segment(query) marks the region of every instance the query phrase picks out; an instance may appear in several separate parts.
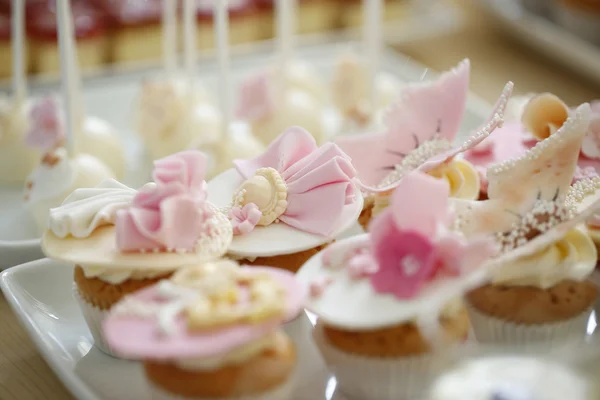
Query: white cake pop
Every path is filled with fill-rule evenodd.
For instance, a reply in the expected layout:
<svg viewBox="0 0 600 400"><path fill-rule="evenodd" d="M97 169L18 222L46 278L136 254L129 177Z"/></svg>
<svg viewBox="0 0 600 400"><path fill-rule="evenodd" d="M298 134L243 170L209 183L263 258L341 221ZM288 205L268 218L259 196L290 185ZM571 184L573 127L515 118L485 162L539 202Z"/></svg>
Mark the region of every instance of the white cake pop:
<svg viewBox="0 0 600 400"><path fill-rule="evenodd" d="M126 164L124 147L115 128L105 120L97 117L87 115L83 122L83 126L80 132L76 132L77 139L75 143L75 153L85 153L91 155L97 158L109 167L112 171L117 179L123 179L126 169Z"/></svg>
<svg viewBox="0 0 600 400"><path fill-rule="evenodd" d="M135 129L142 138L149 155L153 159L161 158L173 153L187 149L193 144L204 143L210 143L218 139L221 127L221 116L217 109L209 102L203 89L198 84L191 92L184 79L176 79L164 78L145 81L136 104Z"/></svg>
<svg viewBox="0 0 600 400"><path fill-rule="evenodd" d="M397 97L402 85L400 81L390 74L377 74L375 81L375 92L376 103L374 109L371 105L371 86L365 65L352 53L342 54L337 62L332 83L332 98L335 106L346 121L345 129L352 125L359 128L369 123L387 108Z"/></svg>
<svg viewBox="0 0 600 400"><path fill-rule="evenodd" d="M115 178L113 171L99 159L86 153L75 153L76 143L82 134L75 134L79 119L75 109L77 99L75 82L77 75L73 54L74 48L70 5L67 0L57 1L57 8L61 69L62 91L64 102L65 114L56 110L57 102L50 97L42 98L32 109L32 121L26 140L28 145L41 149L44 153L41 162L26 181L24 206L32 215L38 226L40 233L46 228L46 222L49 210L60 205L71 192L78 188L94 187L104 180L110 178ZM92 127L94 131L100 132L98 136L104 135L103 128Z"/></svg>
<svg viewBox="0 0 600 400"><path fill-rule="evenodd" d="M196 148L207 152L211 161L207 169L207 177L211 178L226 170L231 169L233 159L244 159L256 157L265 150L263 144L249 132L241 129L232 122L231 85L228 32L229 28L227 2L213 2L215 21L215 33L219 74L219 94L220 106L223 116L219 139L215 142L199 144Z"/></svg>
<svg viewBox="0 0 600 400"><path fill-rule="evenodd" d="M88 154L80 153L73 158L69 158L65 149L61 147L46 154L39 165L29 177L26 182L24 205L34 218L40 234L47 228L47 218L50 209L59 206L69 194L78 188L94 187L104 180L115 177L111 169L97 158Z"/></svg>
<svg viewBox="0 0 600 400"><path fill-rule="evenodd" d="M30 104L29 102L13 102L5 97L0 97L0 184L15 184L22 185L27 177L39 162L40 152L26 144L25 139L29 123L28 119Z"/></svg>

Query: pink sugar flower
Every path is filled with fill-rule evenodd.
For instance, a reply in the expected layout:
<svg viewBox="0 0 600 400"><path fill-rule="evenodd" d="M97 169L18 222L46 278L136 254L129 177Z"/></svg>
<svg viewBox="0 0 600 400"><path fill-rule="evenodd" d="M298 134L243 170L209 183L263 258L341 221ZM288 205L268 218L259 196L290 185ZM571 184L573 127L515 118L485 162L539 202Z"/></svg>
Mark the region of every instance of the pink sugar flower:
<svg viewBox="0 0 600 400"><path fill-rule="evenodd" d="M205 180L206 168L206 157L201 151L189 150L176 153L161 159L155 161L152 176L155 182L159 185L167 185L174 182L178 183L188 190L190 194L195 200L200 201L205 200L207 195L206 188L207 185Z"/></svg>
<svg viewBox="0 0 600 400"><path fill-rule="evenodd" d="M248 203L243 208L237 207L232 208L229 216L231 220L234 235L244 235L249 233L254 230L254 229L260 220L262 214L257 205L253 203Z"/></svg>
<svg viewBox="0 0 600 400"><path fill-rule="evenodd" d="M29 146L40 149L45 153L59 146L64 139L63 127L56 100L52 96L47 96L35 102L30 113L30 127L26 137L26 142Z"/></svg>

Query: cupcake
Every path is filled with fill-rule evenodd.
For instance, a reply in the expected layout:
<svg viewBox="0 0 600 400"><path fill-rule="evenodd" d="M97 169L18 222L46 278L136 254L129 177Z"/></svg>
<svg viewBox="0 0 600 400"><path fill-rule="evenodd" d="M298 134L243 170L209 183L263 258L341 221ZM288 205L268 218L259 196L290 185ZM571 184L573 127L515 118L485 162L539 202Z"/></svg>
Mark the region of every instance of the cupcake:
<svg viewBox="0 0 600 400"><path fill-rule="evenodd" d="M595 44L600 44L600 4L595 0L555 0L551 3L552 13L555 21L564 28L583 39Z"/></svg>
<svg viewBox="0 0 600 400"><path fill-rule="evenodd" d="M205 199L205 183L203 175L205 161L202 153L190 151L176 154L156 162L153 174L155 182L148 184L138 191L126 187L113 180L105 182L94 189L76 190L57 208L51 209L47 229L42 238L42 250L50 258L75 265L74 280L74 293L93 336L97 347L108 354L112 354L110 347L105 343L100 331L100 326L109 309L126 295L168 277L179 268L186 265L213 260L224 255L231 240L231 226L226 217L215 210Z"/></svg>
<svg viewBox="0 0 600 400"><path fill-rule="evenodd" d="M331 143L318 147L310 134L301 128L295 127L287 130L269 146L263 154L254 159L233 161L236 167L221 174L208 183L208 200L229 214L233 228L234 236L227 255L245 265L273 266L296 272L305 261L348 229L355 223L362 208L362 198L353 180L355 172L348 157L335 145Z"/></svg>
<svg viewBox="0 0 600 400"><path fill-rule="evenodd" d="M481 357L473 360L465 361L440 377L433 386L427 400L480 400L497 399L518 400L533 399L556 400L592 400L597 399L597 393L593 389L591 384L578 372L563 361L559 362L540 357L525 356L495 355L497 356Z"/></svg>
<svg viewBox="0 0 600 400"><path fill-rule="evenodd" d="M153 399L287 400L292 394L296 372L297 351L292 341L280 330L281 324L297 315L302 309L304 292L291 273L277 269L240 267L232 261L223 260L181 268L169 279L128 296L115 306L104 324L104 332L111 347L123 357L143 360L144 373L151 387Z"/></svg>
<svg viewBox="0 0 600 400"><path fill-rule="evenodd" d="M501 125L504 108L512 90L512 83L508 83L493 110L491 118L462 144L456 147L452 142L456 139L465 108L468 91L470 64L468 60L464 60L454 69L441 75L435 82L412 85L402 91L399 99L388 111L384 119L384 132L373 134L341 137L335 141L351 158L358 173L362 188L374 200L365 202L371 206L371 210L365 209L361 220L364 228L368 222L366 215L376 215L388 206L390 194L406 174L414 170L420 170L449 183L451 188L451 196L464 199L475 199L479 197L480 186L478 173L470 163L456 156L480 144L496 127Z"/></svg>
<svg viewBox="0 0 600 400"><path fill-rule="evenodd" d="M60 63L58 47L57 20L55 9L49 6L47 2L41 2L28 7L27 28L30 61L34 72L39 74L46 73L54 73L60 70ZM104 15L89 3L84 1L72 1L74 31L77 47L77 59L83 69L98 69L107 62L109 45Z"/></svg>
<svg viewBox="0 0 600 400"><path fill-rule="evenodd" d="M159 60L163 54L162 41L163 37L161 21L162 1L158 0L134 1L110 0L97 0L100 8L106 13L110 26L110 50L109 59L115 63L123 63L141 61Z"/></svg>
<svg viewBox="0 0 600 400"><path fill-rule="evenodd" d="M337 242L309 260L298 272L298 278L310 292L306 308L318 316L314 337L326 363L335 375L340 391L357 398L380 400L413 399L421 397L430 380L447 362L450 350L465 341L469 332L469 321L459 298L464 292L484 282L487 276L486 260L494 253L493 241L486 238L465 239L461 234L450 230L452 219L449 184L415 170L404 178L392 195L390 207L373 219L368 233Z"/></svg>
<svg viewBox="0 0 600 400"><path fill-rule="evenodd" d="M457 228L468 236L486 234L495 236L502 251L494 260L498 267L493 270L491 282L470 292L467 296L471 320L476 338L481 342L522 345L541 344L553 346L572 338L580 338L585 335L588 321L598 290L588 279L596 264L597 251L583 224L600 206L600 177L585 179L571 185L576 168L580 150L590 122L591 112L589 105L583 104L558 131L539 143L519 158L505 161L488 169L488 200L479 202L457 201Z"/></svg>

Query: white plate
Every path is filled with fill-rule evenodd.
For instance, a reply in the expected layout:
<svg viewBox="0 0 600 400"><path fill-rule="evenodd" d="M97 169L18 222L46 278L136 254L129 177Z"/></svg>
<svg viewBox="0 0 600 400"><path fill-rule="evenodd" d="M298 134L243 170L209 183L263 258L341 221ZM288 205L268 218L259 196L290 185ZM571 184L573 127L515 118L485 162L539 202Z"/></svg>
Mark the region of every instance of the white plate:
<svg viewBox="0 0 600 400"><path fill-rule="evenodd" d="M145 381L140 363L120 360L106 355L95 348L87 326L72 295L73 267L46 259L42 259L12 268L2 273L0 277L0 285L5 296L45 359L64 384L77 399L84 400L149 400L148 387ZM308 319L304 318L292 326L286 326L286 330L295 341L298 348L300 379L298 383L298 392L292 400L311 400L324 399L346 400L340 393L335 393L335 380L330 377L312 342Z"/></svg>
<svg viewBox="0 0 600 400"><path fill-rule="evenodd" d="M90 114L106 120L120 132L125 145L128 164L128 172L123 182L133 187L139 187L149 179L150 166L142 146L131 126L133 110L132 105L139 89L140 81L146 76L156 74L157 70L137 70L116 74L111 74L95 77L85 81L84 90L85 109ZM0 255L0 270L42 257L34 226L22 208L22 188L0 187ZM297 57L311 63L326 82L330 79L334 64L341 51L357 45L350 43L330 43L298 48ZM390 49L385 49L381 59L381 70L385 73L392 75L402 82L411 82L432 78L433 72ZM234 87L238 87L244 77L268 63L273 56L270 47L260 44L258 53L248 48L238 56L233 58L232 67L232 79ZM464 133L477 127L489 111L489 105L475 96L471 95L467 104L467 108L460 131ZM199 72L209 93L218 93L218 67L214 60L206 59L200 64ZM57 89L53 84L31 88L34 95ZM329 115L329 120L335 120L334 116ZM498 93L503 89L499 86Z"/></svg>
<svg viewBox="0 0 600 400"><path fill-rule="evenodd" d="M600 84L600 48L578 37L546 18L527 11L522 5L520 0L479 0L488 14L496 20L506 33L552 59Z"/></svg>

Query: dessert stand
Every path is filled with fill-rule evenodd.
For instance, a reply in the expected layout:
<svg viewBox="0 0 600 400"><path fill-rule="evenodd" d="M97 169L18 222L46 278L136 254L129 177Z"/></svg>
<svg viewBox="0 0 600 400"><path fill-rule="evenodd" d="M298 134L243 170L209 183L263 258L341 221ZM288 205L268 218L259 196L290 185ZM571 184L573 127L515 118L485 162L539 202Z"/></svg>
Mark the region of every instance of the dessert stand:
<svg viewBox="0 0 600 400"><path fill-rule="evenodd" d="M148 165L143 146L132 128L132 105L138 92L139 83L144 77L157 73L155 69L134 69L117 74L112 73L95 76L86 81L83 97L86 110L110 123L122 134L128 165L124 184L137 188L147 182L150 176L151 165ZM3 206L0 210L0 251L3 255L0 265L0 270L42 257L33 222L21 206L23 191L22 187L0 187L0 202ZM385 49L382 53L380 63L381 71L394 76L401 82L412 82L432 78L433 72L390 49ZM325 44L297 47L297 57L309 61L326 80L331 74L340 48L357 46L358 44L333 42ZM233 87L237 87L245 76L260 68L273 53L269 45L259 44L253 52L248 48L232 58L231 78ZM487 114L488 104L471 94L460 132L466 132L476 127ZM216 94L218 90L218 69L216 61L205 56L205 62L201 65L208 92ZM326 119L333 133L341 117L332 108L326 111ZM31 90L34 95L58 89L56 84L34 85ZM243 123L234 123L232 128L240 134L244 134L248 127Z"/></svg>

